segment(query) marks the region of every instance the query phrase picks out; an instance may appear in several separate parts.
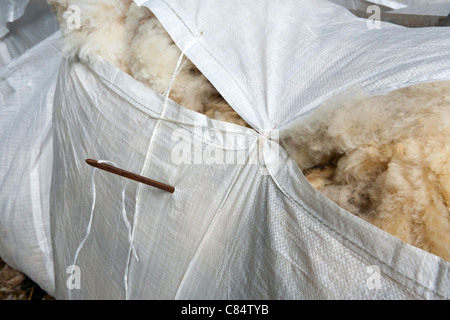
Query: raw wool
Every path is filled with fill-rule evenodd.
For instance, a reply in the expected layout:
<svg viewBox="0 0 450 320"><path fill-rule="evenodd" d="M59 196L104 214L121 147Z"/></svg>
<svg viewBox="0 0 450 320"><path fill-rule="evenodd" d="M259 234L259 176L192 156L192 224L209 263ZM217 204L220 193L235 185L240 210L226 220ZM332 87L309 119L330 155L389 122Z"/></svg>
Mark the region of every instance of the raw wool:
<svg viewBox="0 0 450 320"><path fill-rule="evenodd" d="M64 36L64 54L70 57L77 57L88 64L93 63L100 57L161 94L165 93L181 53L179 49L154 15L145 6L139 7L131 0L100 0L96 1L82 0L75 1L65 0L47 0L56 13ZM179 72L172 86L169 97L183 107L202 113L211 118L241 125L248 126L245 122L228 104L201 72L186 57L183 67ZM78 6L80 14L80 29L73 28L66 20L71 5Z"/></svg>
<svg viewBox="0 0 450 320"><path fill-rule="evenodd" d="M281 134L282 144L295 160L313 186L341 207L406 242L450 261L450 143L448 139L450 135L450 81L419 84L394 91L384 95L370 96L358 91L352 91L328 102L304 119L300 119L288 130Z"/></svg>

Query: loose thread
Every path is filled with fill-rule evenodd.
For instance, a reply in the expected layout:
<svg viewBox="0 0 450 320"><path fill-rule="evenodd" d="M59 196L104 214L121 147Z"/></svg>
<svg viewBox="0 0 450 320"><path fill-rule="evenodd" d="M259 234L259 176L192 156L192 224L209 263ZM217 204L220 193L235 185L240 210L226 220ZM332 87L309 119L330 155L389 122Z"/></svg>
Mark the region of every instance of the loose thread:
<svg viewBox="0 0 450 320"><path fill-rule="evenodd" d="M91 179L91 183L92 203L89 221L86 230L85 236L78 246L74 256L72 267L72 273L74 272L77 260L80 252L88 238L90 234L92 226L96 201L96 193L95 174L98 169L94 167L92 172ZM140 261L136 250L134 244L132 234L132 227L127 217L126 208L126 184L124 184L122 189L121 196L122 203L121 208L121 212L123 221L128 231L128 239L130 247L131 252L133 252L136 260ZM126 268L124 278L125 286L125 290L127 293L128 289L127 274L128 268ZM109 164L117 167L116 163L106 160L100 160L97 162ZM70 288L68 294L70 300L71 298L71 290Z"/></svg>
<svg viewBox="0 0 450 320"><path fill-rule="evenodd" d="M176 65L175 69L172 75L167 88L164 94L164 101L162 109L159 117L154 117L158 120L152 132L150 137L146 155L142 169L140 174L143 175L147 167L151 148L153 141L155 135L160 125L160 121L169 121L176 122L176 120L172 120L164 118L164 115L169 99L170 92L172 88L173 82L180 71L185 64L186 63L182 63L183 58L188 50L196 43L201 39L201 34L193 39L189 42L181 53ZM134 240L135 232L138 224L139 218L139 199L141 187L139 183L136 190L135 207L135 212L133 220L133 227L131 237L132 241ZM125 281L126 281L126 288L128 288L128 276L130 268L129 268L131 260L131 247L128 252ZM126 299L129 300L129 293L126 289Z"/></svg>
<svg viewBox="0 0 450 320"><path fill-rule="evenodd" d="M96 192L95 179L95 175L96 169L94 168L92 172L91 179L91 189L93 197L90 215L89 221L86 229L86 233L85 236L78 246L73 259L72 268L71 274L73 274L75 270L76 263L78 259L79 254L89 236L91 229L93 219L93 215L96 201ZM69 288L68 295L69 296L69 300L71 299L71 295L72 289Z"/></svg>

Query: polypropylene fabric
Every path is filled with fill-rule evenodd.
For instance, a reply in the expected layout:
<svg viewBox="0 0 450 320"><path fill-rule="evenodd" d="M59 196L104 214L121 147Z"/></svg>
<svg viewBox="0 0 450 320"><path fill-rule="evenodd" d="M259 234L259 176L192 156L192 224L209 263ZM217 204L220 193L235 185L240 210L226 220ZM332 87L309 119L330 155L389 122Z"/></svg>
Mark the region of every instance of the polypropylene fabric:
<svg viewBox="0 0 450 320"><path fill-rule="evenodd" d="M0 30L3 26L4 33L0 32L0 68L8 63L15 58L25 53L27 50L32 48L40 42L48 38L58 30L58 24L55 16L48 6L45 0L39 0L25 1L20 0L16 1L0 1ZM8 8L10 8L11 12L8 16ZM12 17L9 19L5 19L5 16ZM11 20L10 24L5 24Z"/></svg>
<svg viewBox="0 0 450 320"><path fill-rule="evenodd" d="M373 92L385 92L414 83L450 79L450 30L442 28L409 29L385 23L378 29L368 28L367 21L355 17L346 9L326 1L245 1L168 1L145 1L181 50L189 46L186 54L254 130L212 120L169 101L165 104L164 97L100 59L90 66L76 60L63 59L54 99L54 155L51 197L51 224L57 298L93 299L447 299L450 295L449 263L433 255L408 245L340 208L311 187L294 162L271 136L276 130L288 128L291 122L309 112L331 96L353 86L360 86ZM95 193L91 181L93 169L84 162L88 158L112 161L122 168L174 186L172 194L100 171L94 177ZM127 229L121 218L121 194L124 183L126 188L125 208L133 229L133 243L140 261L132 256ZM208 163L212 155L234 160L238 152L258 161ZM174 160L174 150L188 150L188 155L181 163ZM71 286L68 280L81 281L78 287ZM73 277L69 270L76 270L80 278ZM70 269L74 262L79 269Z"/></svg>
<svg viewBox="0 0 450 320"><path fill-rule="evenodd" d="M29 0L17 0L15 1L4 1L0 2L0 38L9 32L7 25L10 22L16 21L18 19L24 14L26 6L28 5Z"/></svg>
<svg viewBox="0 0 450 320"><path fill-rule="evenodd" d="M383 5L389 7L393 9L399 9L408 7L421 6L432 4L448 2L448 0L371 0L370 2L377 4Z"/></svg>
<svg viewBox="0 0 450 320"><path fill-rule="evenodd" d="M5 34L0 39L0 137L0 228L0 257L11 266L23 272L50 294L54 294L54 276L50 229L50 213L49 208L51 179L52 175L53 148L52 144L53 134L52 126L53 98L57 75L62 56L60 50L61 38L57 32L58 26L55 16L44 0L20 1L4 1L0 3L0 27L5 27Z"/></svg>
<svg viewBox="0 0 450 320"><path fill-rule="evenodd" d="M312 189L298 171L295 164L281 151L281 171L273 176L261 174L263 164L224 165L173 164L170 152L180 143L171 139L173 131L181 128L177 124L162 122L149 150L148 145L156 122L148 117L160 114L163 98L106 63L99 63L92 71L82 64L65 61L62 68L55 103L55 137L54 182L52 186L52 236L55 262L56 296L60 298L85 299L329 299L337 298L388 299L446 298L448 290L448 264L436 257L409 246L340 209ZM91 232L76 262L81 274L80 289L68 289L68 273L77 249L85 235L93 198L90 178L93 170L83 160L91 157L95 159L108 159L133 172L140 172L147 162L143 175L176 186L174 195L143 185L138 191L136 183L99 171L96 176L96 201ZM257 136L254 131L211 120L170 103L166 112L168 118L215 128L242 132L248 138L247 151L249 156L255 156ZM193 142L201 147L192 150L192 158L201 158L204 151L233 153L234 145L224 146L187 126L181 126L187 136L183 143L189 148ZM134 242L140 262L130 256L126 227L121 220L121 190L126 182L126 209L135 228ZM368 290L371 266L378 266L382 272L379 290ZM139 218L135 221L137 192ZM125 274L128 278L128 293L124 284ZM86 92L80 101L79 91Z"/></svg>
<svg viewBox="0 0 450 320"><path fill-rule="evenodd" d="M378 92L390 90L420 82L447 79L450 66L450 55L448 49L450 30L433 28L409 29L396 25L383 23L381 29L370 29L366 20L357 18L346 9L326 1L288 1L240 5L230 0L218 10L214 1L201 4L201 10L189 10L198 6L185 3L151 1L147 3L155 13L179 46L183 48L193 36L202 34L201 39L187 54L241 116L256 130L268 131L285 128L290 122L337 94L352 86L359 86L371 92ZM217 22L226 17L228 22ZM437 52L440 52L431 56L430 51Z"/></svg>
<svg viewBox="0 0 450 320"><path fill-rule="evenodd" d="M57 33L27 51L0 69L0 221L0 257L11 266L23 272L50 294L54 294L54 274L51 241L49 203L53 156L53 131L52 126L53 96L62 55L59 49L61 36Z"/></svg>
<svg viewBox="0 0 450 320"><path fill-rule="evenodd" d="M290 122L312 110L330 96L357 84L375 92L383 92L418 82L449 79L449 33L443 28L408 29L383 23L380 30L368 29L365 20L356 18L341 7L320 1L274 2L248 1L244 7L232 2L201 1L184 4L180 1L153 1L147 3L182 49L190 43L195 43L186 53L255 130L215 121L170 102L162 115L165 98L100 59L92 68L77 60L61 59L59 33L40 43L40 39L20 47L0 70L1 128L0 256L58 298L167 299L177 298L256 299L406 299L410 298L447 299L450 295L448 263L437 257L408 245L341 209L312 188L290 158L269 137L274 130L287 128ZM91 208L94 203L91 179L93 171L83 160L89 157L114 161L123 168L174 185L177 192L170 194L99 171L95 176L96 196L91 229L87 235ZM139 261L131 254L127 228L121 217L121 193L124 185L126 189L126 211L133 224L134 243ZM68 281L75 254L86 234L86 240L76 261L81 273L81 289L71 288ZM211 155L221 155L221 159L236 159L238 153L253 161L208 164ZM190 150L184 164L174 161L174 150ZM41 27L33 30L41 36L49 30ZM54 96L56 76L60 72Z"/></svg>

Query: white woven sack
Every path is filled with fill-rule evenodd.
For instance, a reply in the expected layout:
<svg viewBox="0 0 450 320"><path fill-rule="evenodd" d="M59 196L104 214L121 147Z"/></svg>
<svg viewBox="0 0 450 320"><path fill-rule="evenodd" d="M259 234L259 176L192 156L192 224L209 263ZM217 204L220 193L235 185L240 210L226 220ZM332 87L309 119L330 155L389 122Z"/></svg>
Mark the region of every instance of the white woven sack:
<svg viewBox="0 0 450 320"><path fill-rule="evenodd" d="M9 30L7 26L8 23L16 21L18 19L24 14L26 6L28 5L29 0L18 0L14 1L4 1L0 2L0 38L7 34Z"/></svg>
<svg viewBox="0 0 450 320"><path fill-rule="evenodd" d="M46 0L36 0L28 1L20 0L12 1L0 1L0 67L4 66L16 57L18 57L42 41L49 37L58 30L58 24L54 14L47 5Z"/></svg>
<svg viewBox="0 0 450 320"><path fill-rule="evenodd" d="M53 98L61 57L59 47L61 34L57 33L31 48L0 69L0 228L0 257L13 267L23 272L50 294L54 294L54 275L50 231L50 213L49 208L53 153L53 133L52 124Z"/></svg>
<svg viewBox="0 0 450 320"><path fill-rule="evenodd" d="M61 66L55 97L55 150L51 203L51 220L57 298L90 299L98 298L125 299L447 299L450 295L449 264L438 257L406 244L343 210L311 187L296 165L272 138L271 133L288 128L290 123L315 108L331 96L353 86L360 86L373 92L385 92L415 83L450 78L450 30L441 28L410 29L383 23L380 29L370 29L365 20L356 18L344 8L326 1L241 1L154 1L144 2L153 11L177 44L254 130L214 120L181 107L101 60L90 67L79 61L65 59ZM101 171L96 171L85 163L86 158L110 160L122 168L174 186L172 194ZM233 157L239 152L256 161L241 163L207 163L204 153ZM173 150L189 150L190 157L183 163L174 162ZM123 219L122 203L125 203L126 219ZM243 143L232 143L240 137L245 138ZM126 221L132 225L131 237ZM220 140L225 131L230 135Z"/></svg>

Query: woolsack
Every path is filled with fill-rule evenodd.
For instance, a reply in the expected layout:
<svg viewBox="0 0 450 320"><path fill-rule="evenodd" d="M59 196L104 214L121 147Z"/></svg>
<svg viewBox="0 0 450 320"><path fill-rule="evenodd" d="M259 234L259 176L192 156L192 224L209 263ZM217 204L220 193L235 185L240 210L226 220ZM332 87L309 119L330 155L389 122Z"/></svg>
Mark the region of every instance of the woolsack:
<svg viewBox="0 0 450 320"><path fill-rule="evenodd" d="M449 213L450 189L448 157L449 145L447 141L450 110L450 82L432 84L422 84L374 98L355 92L347 93L345 101L334 100L311 116L307 122L300 120L283 133L282 143L315 187L345 209L359 216L408 243L450 260L450 224ZM88 63L101 57L162 94L166 89L181 52L156 18L147 7L139 7L130 0L125 0L102 2L78 1L82 14L82 30L68 29L62 13L67 11L69 2L50 0L57 12L65 33L65 53L70 56L78 56ZM245 125L244 121L225 101L206 78L189 60L179 72L171 89L170 97L182 106L202 113L214 119Z"/></svg>
<svg viewBox="0 0 450 320"><path fill-rule="evenodd" d="M68 29L63 15L71 2L50 0L61 21L66 58L62 65L56 97L56 162L54 178L72 183L52 189L52 210L59 213L54 219L58 293L64 297L120 297L225 297L241 298L420 297L448 297L448 264L434 255L449 260L448 181L447 148L449 96L449 82L429 82L448 79L448 59L421 62L432 47L444 40L449 32L429 29L419 32L421 47L405 54L414 32L385 23L380 31L371 31L347 11L326 1L305 1L278 3L249 2L244 9L217 2L190 4L153 1L140 8L130 1L79 1L82 29ZM200 123L203 129L247 136L250 141L249 156L256 153L262 167L226 165L216 166L175 165L166 157L175 144L167 138L179 125L190 132L189 123ZM84 157L113 160L133 171L174 183L177 191L172 197L126 183L126 201L118 197L122 183L98 172L95 193L85 186L91 171L83 163ZM353 52L369 37L383 43L388 52L406 59L387 59L361 75L365 62ZM62 270L72 262L90 270L82 291L71 292L64 288ZM133 227L132 237L126 237L127 229L107 214L122 206L123 200ZM113 260L108 275L115 275L108 291L96 292L94 284L107 279L95 266ZM374 291L367 283L367 272L374 264L382 272L381 287ZM355 86L379 95L349 93L330 100L332 96ZM110 226L116 226L118 235L113 245L102 242ZM66 223L80 226L60 244ZM280 129L282 149L278 150L269 133ZM232 145L219 146L208 135L201 143L231 151ZM326 62L314 57L319 52L330 55L337 46L340 51ZM339 21L338 29L324 22L327 15ZM183 51L188 58L179 70L175 68ZM129 75L140 82L125 90L122 86L131 81ZM66 97L77 97L82 90L88 98L78 97L83 106ZM340 209L313 189L311 185L346 210ZM380 59L380 52L372 49L364 54ZM327 75L339 80L321 83L320 76ZM163 95L173 79L168 102ZM261 73L267 77L267 83L255 81ZM277 157L281 164L275 168L270 161ZM351 45L339 48L344 37ZM99 221L90 227L96 213ZM266 44L271 38L276 48ZM316 276L317 267L325 273ZM355 29L361 34L349 36ZM228 23L217 25L222 18ZM395 239L380 228L401 239Z"/></svg>

